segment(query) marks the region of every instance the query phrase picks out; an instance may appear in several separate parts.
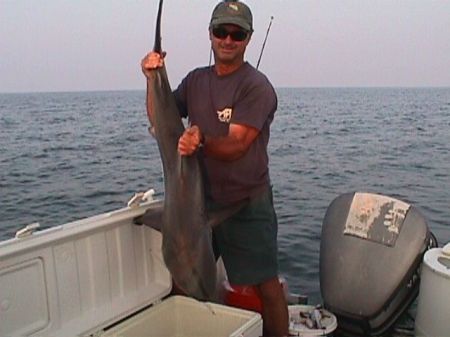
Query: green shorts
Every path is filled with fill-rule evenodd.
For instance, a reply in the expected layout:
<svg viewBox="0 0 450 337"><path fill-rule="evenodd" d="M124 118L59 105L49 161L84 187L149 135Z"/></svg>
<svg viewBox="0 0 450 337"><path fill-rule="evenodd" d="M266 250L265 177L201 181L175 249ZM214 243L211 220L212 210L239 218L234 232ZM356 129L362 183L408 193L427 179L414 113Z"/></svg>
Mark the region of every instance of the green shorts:
<svg viewBox="0 0 450 337"><path fill-rule="evenodd" d="M259 284L278 275L277 238L277 234L278 226L276 214L273 205L273 198L271 188L267 188L264 192L257 196L250 199L249 203L235 214L217 226L213 230L213 247L217 258L221 255L227 272L228 279L231 284L242 285L252 285Z"/></svg>

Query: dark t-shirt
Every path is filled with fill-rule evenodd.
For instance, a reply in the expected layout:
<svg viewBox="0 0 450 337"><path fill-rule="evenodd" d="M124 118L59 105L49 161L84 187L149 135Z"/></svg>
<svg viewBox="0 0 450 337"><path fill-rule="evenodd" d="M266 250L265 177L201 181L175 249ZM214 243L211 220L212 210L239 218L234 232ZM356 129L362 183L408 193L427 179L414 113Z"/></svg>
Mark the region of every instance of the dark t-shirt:
<svg viewBox="0 0 450 337"><path fill-rule="evenodd" d="M220 203L228 203L240 200L253 195L263 187L269 184L269 176L267 147L270 133L269 128L274 116L277 106L277 99L275 91L265 75L258 71L248 63L244 63L236 72L223 76L217 76L213 67L198 68L190 72L183 80L174 93L181 113L183 117L188 117L190 125L197 125L206 136L227 136L230 123L250 126L259 130L260 132L244 156L234 161L223 161L206 156L202 158L206 172L206 190L209 197Z"/></svg>

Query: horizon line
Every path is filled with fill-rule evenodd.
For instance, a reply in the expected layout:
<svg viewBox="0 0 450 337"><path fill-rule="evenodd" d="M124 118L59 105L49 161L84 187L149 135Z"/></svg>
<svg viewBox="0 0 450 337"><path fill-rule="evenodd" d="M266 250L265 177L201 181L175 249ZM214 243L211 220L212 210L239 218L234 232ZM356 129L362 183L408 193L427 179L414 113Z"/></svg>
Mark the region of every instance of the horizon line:
<svg viewBox="0 0 450 337"><path fill-rule="evenodd" d="M274 89L342 89L450 89L450 85L410 86L398 85L400 86L368 86L338 86L330 85L328 86L274 86ZM138 89L90 89L85 90L81 89L65 90L47 90L25 91L1 91L0 95L15 94L47 94L70 93L87 93L126 92L136 92L141 91L145 92L146 88L142 88Z"/></svg>

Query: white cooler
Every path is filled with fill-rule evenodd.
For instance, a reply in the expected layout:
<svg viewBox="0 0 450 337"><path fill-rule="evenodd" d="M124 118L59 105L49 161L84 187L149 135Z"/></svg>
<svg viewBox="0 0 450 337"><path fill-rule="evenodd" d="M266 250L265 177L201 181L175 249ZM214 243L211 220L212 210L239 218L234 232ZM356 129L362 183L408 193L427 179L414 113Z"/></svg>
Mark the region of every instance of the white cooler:
<svg viewBox="0 0 450 337"><path fill-rule="evenodd" d="M46 337L105 336L137 337L186 336L237 336L256 337L262 335L262 320L260 314L211 303L207 303L184 297L167 297L171 288L171 276L163 262L161 248L162 238L160 233L146 226L135 226L132 219L142 214L148 209L159 207L157 203L150 203L134 208L126 208L45 230L23 238L0 242L0 337Z"/></svg>
<svg viewBox="0 0 450 337"><path fill-rule="evenodd" d="M260 315L250 311L242 310L208 302L200 302L193 299L181 296L170 297L154 306L116 326L109 330L102 336L107 337L142 337L146 336L165 337L186 337L190 336L201 337L221 336L244 337L257 337L262 335L262 321Z"/></svg>

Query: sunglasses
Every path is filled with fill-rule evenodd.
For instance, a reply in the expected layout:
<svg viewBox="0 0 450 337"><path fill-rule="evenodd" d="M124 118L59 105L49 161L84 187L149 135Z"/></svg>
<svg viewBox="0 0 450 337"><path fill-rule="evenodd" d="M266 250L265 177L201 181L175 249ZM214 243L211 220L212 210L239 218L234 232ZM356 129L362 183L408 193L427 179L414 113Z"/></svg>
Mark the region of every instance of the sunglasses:
<svg viewBox="0 0 450 337"><path fill-rule="evenodd" d="M212 32L213 36L219 39L223 40L230 36L233 41L235 41L239 42L243 41L247 38L248 34L248 32L244 30L241 30L229 31L223 27L219 26L220 27L213 27Z"/></svg>

